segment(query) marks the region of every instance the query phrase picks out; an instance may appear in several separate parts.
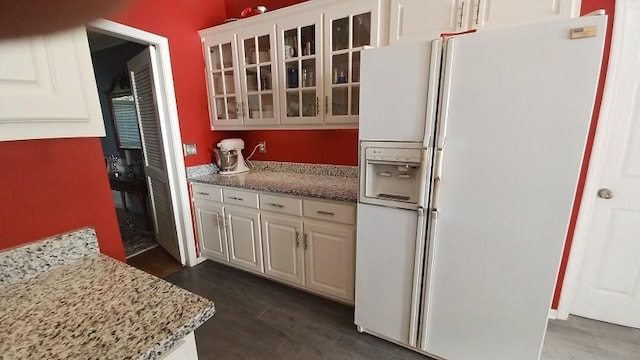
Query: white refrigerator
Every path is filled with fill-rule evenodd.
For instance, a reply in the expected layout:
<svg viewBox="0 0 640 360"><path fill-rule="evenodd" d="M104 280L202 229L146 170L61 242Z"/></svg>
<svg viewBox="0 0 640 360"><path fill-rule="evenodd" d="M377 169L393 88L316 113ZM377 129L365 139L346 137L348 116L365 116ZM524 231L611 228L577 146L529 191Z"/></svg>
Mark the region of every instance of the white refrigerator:
<svg viewBox="0 0 640 360"><path fill-rule="evenodd" d="M360 136L361 144L421 144L425 176L420 185L422 197L414 206L394 206L393 201L371 202L361 190L358 206L356 268L355 323L360 330L443 359L538 359L541 349L585 147L599 77L607 16L592 16L461 35L429 42L389 46L362 52ZM362 189L379 174L366 167L382 162L370 161L361 150L360 171ZM392 181L394 174L384 170L385 181Z"/></svg>

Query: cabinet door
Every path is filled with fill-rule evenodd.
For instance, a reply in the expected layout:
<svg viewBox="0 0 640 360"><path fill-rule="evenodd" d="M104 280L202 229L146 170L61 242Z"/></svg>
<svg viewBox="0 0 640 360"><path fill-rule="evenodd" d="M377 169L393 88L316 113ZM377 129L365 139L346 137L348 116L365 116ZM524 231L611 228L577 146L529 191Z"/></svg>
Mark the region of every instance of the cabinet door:
<svg viewBox="0 0 640 360"><path fill-rule="evenodd" d="M299 285L304 285L303 258L303 249L301 244L302 238L302 221L298 218L261 214L261 220L265 273L279 279Z"/></svg>
<svg viewBox="0 0 640 360"><path fill-rule="evenodd" d="M449 33L463 30L466 25L466 17L469 10L464 0L391 0L390 17L390 33L389 40L390 44L406 41L425 40L430 40L439 38L442 33Z"/></svg>
<svg viewBox="0 0 640 360"><path fill-rule="evenodd" d="M354 301L355 250L355 232L353 228L327 223L305 222L304 229L305 267L306 287L349 301Z"/></svg>
<svg viewBox="0 0 640 360"><path fill-rule="evenodd" d="M360 53L364 46L378 47L379 43L379 1L368 1L356 1L350 2L348 7L343 6L325 12L324 25L325 30L324 39L324 49L325 59L324 63L325 101L324 108L326 124L357 124L359 115Z"/></svg>
<svg viewBox="0 0 640 360"><path fill-rule="evenodd" d="M209 107L212 130L217 126L242 125L240 101L241 101L239 76L237 62L237 47L235 33L221 33L204 39L203 47L206 65L206 75L209 98Z"/></svg>
<svg viewBox="0 0 640 360"><path fill-rule="evenodd" d="M208 258L229 261L228 247L224 228L223 205L203 200L195 200L194 205L196 218L197 236L200 246L202 254Z"/></svg>
<svg viewBox="0 0 640 360"><path fill-rule="evenodd" d="M321 28L321 18L318 14L312 12L278 22L278 45L280 49L279 68L281 89L285 89L282 100L281 111L283 118L281 123L290 124L321 124L323 116L320 111L320 99L323 93L322 89L321 64L322 60Z"/></svg>
<svg viewBox="0 0 640 360"><path fill-rule="evenodd" d="M0 41L0 141L64 137L99 137L105 135L104 127L86 34L86 29L83 27L52 34Z"/></svg>
<svg viewBox="0 0 640 360"><path fill-rule="evenodd" d="M251 26L244 30L237 33L239 48L238 58L242 93L242 101L241 106L244 125L256 125L277 124L279 118L278 95L278 85L275 80L277 72L276 65L275 25L263 25L261 26Z"/></svg>
<svg viewBox="0 0 640 360"><path fill-rule="evenodd" d="M245 208L226 206L224 210L226 218L227 236L229 248L229 262L250 270L259 272L263 272L261 239L260 234L260 229L259 214L257 210Z"/></svg>
<svg viewBox="0 0 640 360"><path fill-rule="evenodd" d="M480 28L490 26L495 26L515 24L538 21L566 19L579 14L580 3L575 0L524 0L520 1L504 0L473 0L470 12L470 28Z"/></svg>

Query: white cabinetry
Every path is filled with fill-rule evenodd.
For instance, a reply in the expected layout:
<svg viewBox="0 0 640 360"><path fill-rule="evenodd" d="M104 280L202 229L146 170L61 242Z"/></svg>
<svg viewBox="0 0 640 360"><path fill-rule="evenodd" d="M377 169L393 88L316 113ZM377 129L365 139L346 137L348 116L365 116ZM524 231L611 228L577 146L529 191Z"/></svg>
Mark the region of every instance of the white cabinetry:
<svg viewBox="0 0 640 360"><path fill-rule="evenodd" d="M229 252L229 262L238 266L251 270L259 272L263 272L262 261L262 250L260 234L260 219L257 210L232 206L225 206L224 210L227 229Z"/></svg>
<svg viewBox="0 0 640 360"><path fill-rule="evenodd" d="M194 203L198 239L201 239L201 252L210 258L214 258L225 261L229 261L229 256L225 230L223 208L221 204L211 202L211 201L196 199Z"/></svg>
<svg viewBox="0 0 640 360"><path fill-rule="evenodd" d="M205 57L212 129L270 129L357 128L359 113L359 83L360 51L366 46L380 46L381 28L386 32L386 16L382 17L384 0L352 0L346 3L335 0L320 2L310 2L243 20L200 31Z"/></svg>
<svg viewBox="0 0 640 360"><path fill-rule="evenodd" d="M262 274L267 277L284 282L298 288L350 303L354 301L355 253L355 205L347 203L297 198L194 183L193 188L197 233L202 255L210 259Z"/></svg>
<svg viewBox="0 0 640 360"><path fill-rule="evenodd" d="M390 23L389 44L406 41L437 39L443 33L448 33L508 25L513 25L531 22L568 18L579 15L580 0L524 0L520 1L502 0L391 0L389 19Z"/></svg>
<svg viewBox="0 0 640 360"><path fill-rule="evenodd" d="M72 30L46 35L0 41L0 141L30 139L65 137L97 137L105 135L96 86L85 29L79 28Z"/></svg>
<svg viewBox="0 0 640 360"><path fill-rule="evenodd" d="M306 286L312 289L344 299L354 299L355 255L355 231L353 227L344 227L334 224L312 221L305 221L304 245L305 252Z"/></svg>
<svg viewBox="0 0 640 360"><path fill-rule="evenodd" d="M304 285L304 272L303 261L304 251L301 244L303 221L298 218L280 215L263 214L261 220L263 240L263 248L265 268L265 274L269 275L284 281L300 285Z"/></svg>

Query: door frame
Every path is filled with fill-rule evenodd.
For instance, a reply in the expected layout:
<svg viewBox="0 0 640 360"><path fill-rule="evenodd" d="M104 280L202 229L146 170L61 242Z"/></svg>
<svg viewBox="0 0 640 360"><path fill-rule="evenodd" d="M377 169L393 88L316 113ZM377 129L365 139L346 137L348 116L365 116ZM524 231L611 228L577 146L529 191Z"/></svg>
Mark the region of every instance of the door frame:
<svg viewBox="0 0 640 360"><path fill-rule="evenodd" d="M618 85L619 60L622 52L622 33L627 17L626 9L633 0L615 0L615 17L613 27L609 61L602 102L597 124L591 157L588 167L587 175L578 215L564 279L562 287L556 315L557 319L566 320L571 312L572 306L577 290L579 277L583 261L588 245L588 236L591 219L595 209L597 199L594 195L597 191L601 183L600 165L605 161L604 156L606 141L606 136L609 130L607 125L613 114L614 91Z"/></svg>
<svg viewBox="0 0 640 360"><path fill-rule="evenodd" d="M194 266L205 260L196 255L195 239L193 229L193 222L186 173L175 93L168 38L105 19L99 19L90 23L85 27L90 31L141 44L155 47L161 86L161 91L159 99L165 107L166 114L160 118L167 131L166 138L162 138L165 148L169 150L166 155L166 168L168 176L173 207L173 212L181 256L188 266Z"/></svg>

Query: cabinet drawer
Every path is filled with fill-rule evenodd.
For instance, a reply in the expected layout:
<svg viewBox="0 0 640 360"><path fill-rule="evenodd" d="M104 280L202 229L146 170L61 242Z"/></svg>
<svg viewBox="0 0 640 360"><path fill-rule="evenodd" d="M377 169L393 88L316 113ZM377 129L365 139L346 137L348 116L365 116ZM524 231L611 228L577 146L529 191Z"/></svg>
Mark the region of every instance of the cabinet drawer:
<svg viewBox="0 0 640 360"><path fill-rule="evenodd" d="M259 194L260 205L260 209L293 215L298 216L302 216L302 199L296 199L292 198L263 194Z"/></svg>
<svg viewBox="0 0 640 360"><path fill-rule="evenodd" d="M255 208L258 208L258 194L251 192L232 189L225 188L223 191L223 199L224 203L233 204Z"/></svg>
<svg viewBox="0 0 640 360"><path fill-rule="evenodd" d="M303 213L305 217L320 219L348 224L355 224L356 213L354 205L348 204L331 203L327 202L308 200L304 200L303 205Z"/></svg>
<svg viewBox="0 0 640 360"><path fill-rule="evenodd" d="M213 201L218 202L222 202L222 189L217 187L207 185L199 184L192 184L193 197L197 199L201 199Z"/></svg>

